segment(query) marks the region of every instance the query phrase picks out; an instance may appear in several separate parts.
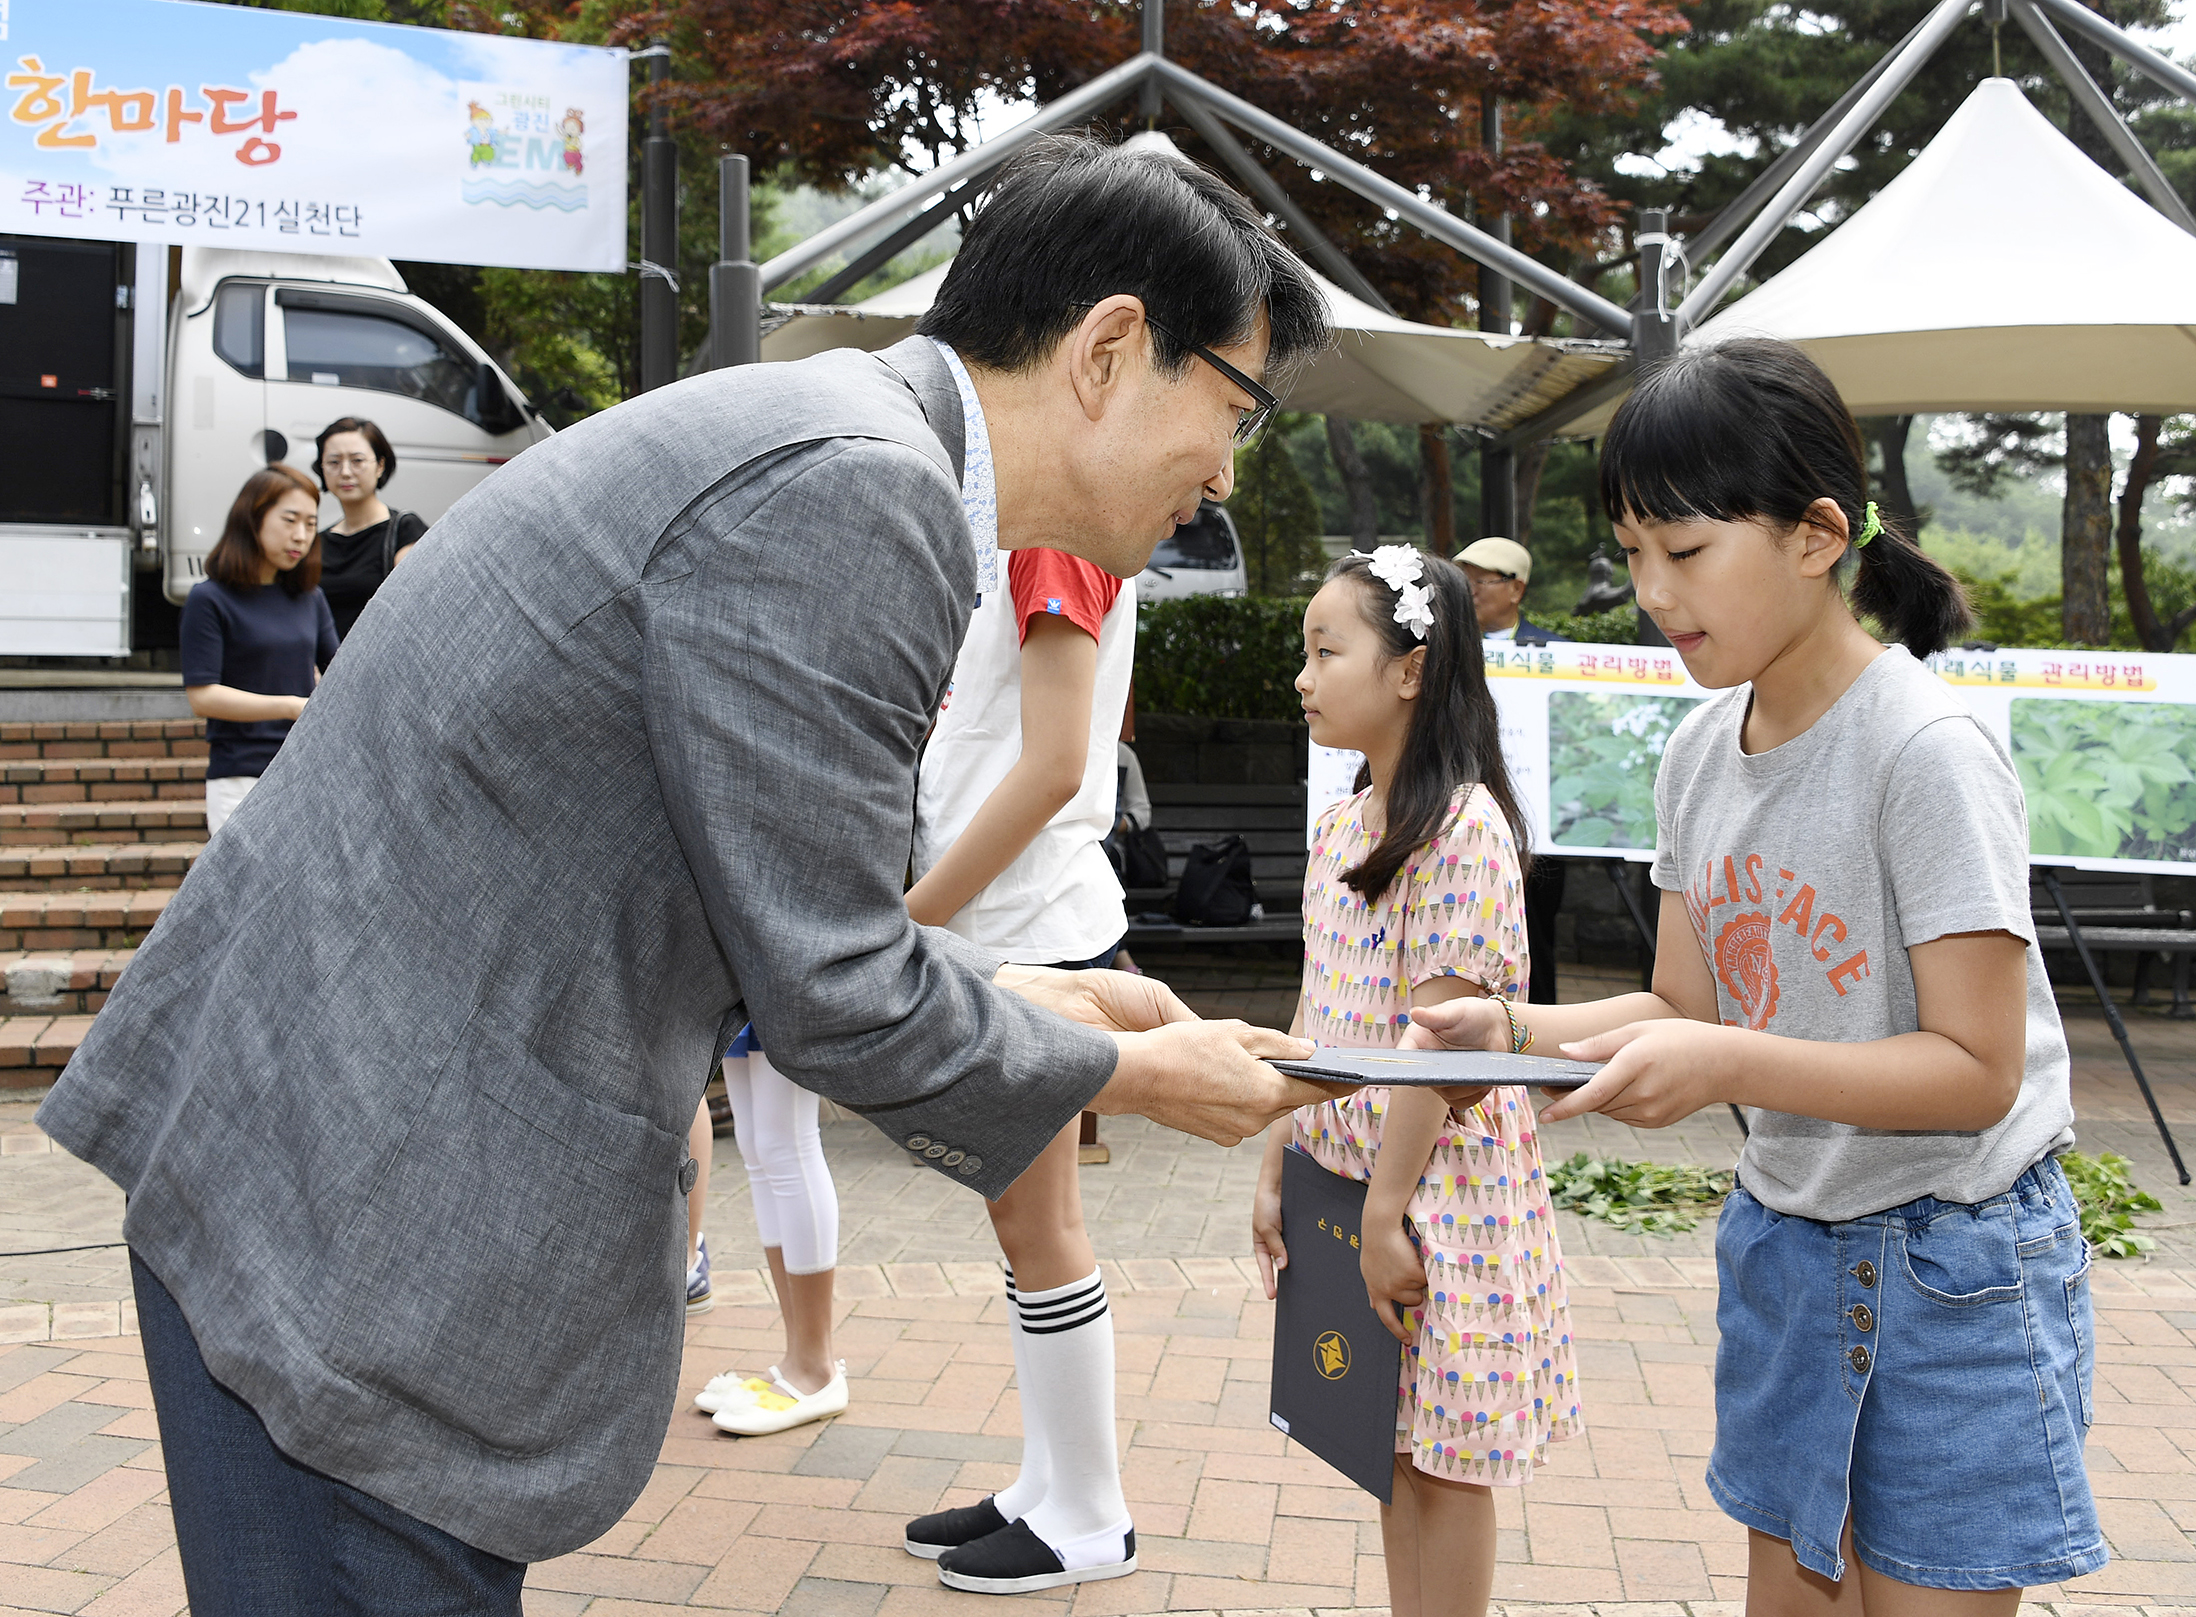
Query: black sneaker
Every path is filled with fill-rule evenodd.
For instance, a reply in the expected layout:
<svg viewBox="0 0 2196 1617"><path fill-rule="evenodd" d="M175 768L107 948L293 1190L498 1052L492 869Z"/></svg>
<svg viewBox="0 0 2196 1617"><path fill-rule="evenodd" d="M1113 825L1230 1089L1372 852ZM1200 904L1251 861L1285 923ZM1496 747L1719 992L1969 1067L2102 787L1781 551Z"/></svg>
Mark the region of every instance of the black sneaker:
<svg viewBox="0 0 2196 1617"><path fill-rule="evenodd" d="M1138 1569L1134 1528L1125 1531L1124 1560L1068 1571L1056 1553L1022 1520L1005 1528L939 1556L939 1577L947 1586L968 1591L1001 1594L1020 1593L1127 1576Z"/></svg>
<svg viewBox="0 0 2196 1617"><path fill-rule="evenodd" d="M976 1504L927 1515L910 1522L906 1527L904 1546L909 1554L936 1561L945 1551L957 1548L1001 1531L1008 1525L990 1495Z"/></svg>

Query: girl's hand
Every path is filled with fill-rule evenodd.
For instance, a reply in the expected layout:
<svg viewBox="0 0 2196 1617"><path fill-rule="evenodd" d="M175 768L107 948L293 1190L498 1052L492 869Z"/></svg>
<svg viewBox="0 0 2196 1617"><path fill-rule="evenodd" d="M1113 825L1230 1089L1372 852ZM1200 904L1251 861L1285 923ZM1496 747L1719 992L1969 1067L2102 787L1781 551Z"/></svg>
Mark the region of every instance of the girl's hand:
<svg viewBox="0 0 2196 1617"><path fill-rule="evenodd" d="M1402 1323L1394 1305L1420 1307L1426 1299L1426 1277L1424 1263L1401 1218L1389 1219L1377 1216L1369 1205L1362 1234L1360 1265L1372 1309L1388 1332L1407 1346L1413 1335Z"/></svg>
<svg viewBox="0 0 2196 1617"><path fill-rule="evenodd" d="M1412 1007L1410 1023L1398 1045L1398 1049L1441 1049L1509 1051L1511 1047L1510 1024L1498 1001L1490 998L1462 997L1439 1003ZM1482 1101L1491 1091L1485 1087L1470 1088L1446 1087L1433 1091L1455 1112L1461 1114Z"/></svg>
<svg viewBox="0 0 2196 1617"><path fill-rule="evenodd" d="M1559 1098L1539 1115L1545 1124L1595 1111L1638 1128L1666 1127L1715 1102L1735 1099L1732 1086L1744 1060L1744 1044L1757 1036L1741 1029L1675 1018L1635 1023L1559 1047L1571 1059L1608 1063L1590 1083Z"/></svg>
<svg viewBox="0 0 2196 1617"><path fill-rule="evenodd" d="M1282 1234L1281 1189L1279 1179L1262 1173L1254 1198L1251 1218L1253 1251L1257 1261L1266 1298L1271 1301L1277 1296L1277 1273L1286 1267L1288 1260Z"/></svg>

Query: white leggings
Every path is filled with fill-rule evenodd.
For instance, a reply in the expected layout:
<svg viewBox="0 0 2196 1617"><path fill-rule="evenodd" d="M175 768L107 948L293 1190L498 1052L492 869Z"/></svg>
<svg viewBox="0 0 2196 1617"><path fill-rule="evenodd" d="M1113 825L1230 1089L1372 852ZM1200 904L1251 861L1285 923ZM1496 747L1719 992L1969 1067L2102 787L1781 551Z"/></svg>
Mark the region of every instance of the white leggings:
<svg viewBox="0 0 2196 1617"><path fill-rule="evenodd" d="M747 1170L755 1218L762 1246L779 1248L788 1274L817 1274L836 1269L839 1212L834 1185L820 1143L817 1096L797 1087L775 1069L761 1050L745 1056L724 1058L722 1066L739 1149Z"/></svg>

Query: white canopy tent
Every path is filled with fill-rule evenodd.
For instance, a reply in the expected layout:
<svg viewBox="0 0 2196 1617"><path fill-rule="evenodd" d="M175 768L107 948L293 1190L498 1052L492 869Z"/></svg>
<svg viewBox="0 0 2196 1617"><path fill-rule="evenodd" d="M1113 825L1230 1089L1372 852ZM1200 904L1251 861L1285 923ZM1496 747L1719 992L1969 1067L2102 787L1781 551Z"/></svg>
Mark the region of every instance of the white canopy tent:
<svg viewBox="0 0 2196 1617"><path fill-rule="evenodd" d="M1499 431L1522 421L1611 369L1626 353L1622 343L1560 342L1432 326L1401 319L1314 274L1326 300L1337 343L1300 372L1285 399L1287 408L1401 423L1440 421ZM910 334L935 297L949 266L942 265L857 305L772 305L771 312L791 316L766 332L761 347L764 360L793 360L834 347L883 348ZM1186 161L1167 135L1146 131L1127 143Z"/></svg>
<svg viewBox="0 0 2196 1617"><path fill-rule="evenodd" d="M1686 347L1741 335L1771 335L1796 342L1826 369L1856 415L1941 411L2065 410L2174 412L2196 410L2196 240L2086 157L2005 78L1981 83L1924 151L1885 189L1787 269L1683 338ZM1569 435L1595 436L1613 413L1613 403L1564 427Z"/></svg>
<svg viewBox="0 0 2196 1617"><path fill-rule="evenodd" d="M1285 400L1287 408L1395 422L1443 421L1500 430L1518 422L1610 369L1624 353L1621 345L1548 341L1419 324L1384 313L1315 275L1327 299L1338 341L1299 373ZM771 312L791 316L762 337L762 359L791 360L836 347L883 348L906 337L929 307L949 266L941 265L854 306L773 305Z"/></svg>

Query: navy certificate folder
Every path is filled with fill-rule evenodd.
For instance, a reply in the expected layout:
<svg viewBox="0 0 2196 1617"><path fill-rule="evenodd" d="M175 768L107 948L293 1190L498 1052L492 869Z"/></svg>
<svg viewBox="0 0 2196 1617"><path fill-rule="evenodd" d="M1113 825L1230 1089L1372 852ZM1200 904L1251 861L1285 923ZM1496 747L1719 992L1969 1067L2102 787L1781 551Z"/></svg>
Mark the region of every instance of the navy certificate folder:
<svg viewBox="0 0 2196 1617"><path fill-rule="evenodd" d="M1403 1348L1374 1315L1360 1272L1361 1232L1367 1185L1330 1172L1293 1147L1284 1153L1282 1184L1282 1233L1289 1260L1278 1276L1270 1414L1274 1426L1385 1503L1391 1501L1395 1432Z"/></svg>
<svg viewBox="0 0 2196 1617"><path fill-rule="evenodd" d="M1457 1087L1509 1085L1554 1090L1583 1088L1601 1069L1600 1064L1533 1055L1457 1050L1366 1050L1321 1047L1307 1060L1276 1060L1271 1063L1283 1073L1304 1078L1389 1086Z"/></svg>

